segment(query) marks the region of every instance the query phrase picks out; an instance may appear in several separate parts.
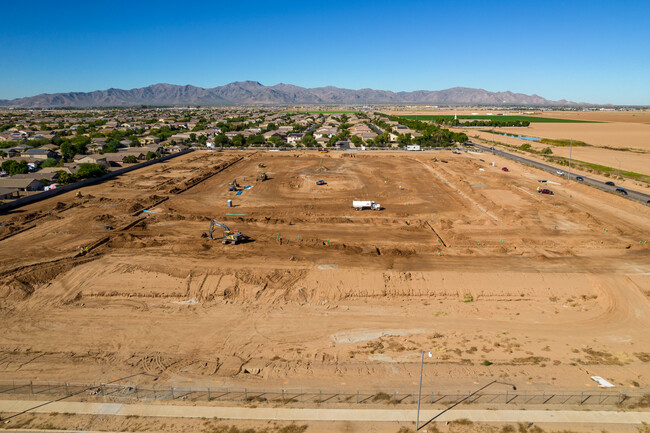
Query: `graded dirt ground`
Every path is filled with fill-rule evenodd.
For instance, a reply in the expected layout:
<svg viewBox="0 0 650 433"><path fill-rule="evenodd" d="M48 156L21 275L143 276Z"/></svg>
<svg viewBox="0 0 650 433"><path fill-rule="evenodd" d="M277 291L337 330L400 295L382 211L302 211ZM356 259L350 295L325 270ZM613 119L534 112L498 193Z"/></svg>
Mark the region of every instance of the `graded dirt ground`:
<svg viewBox="0 0 650 433"><path fill-rule="evenodd" d="M464 390L493 379L515 382L521 389L597 387L590 375L602 376L622 390L648 386L650 343L647 332L650 321L650 212L646 206L582 185L553 185L554 196L541 196L534 191L548 174L481 153L423 152L419 153L211 152L198 151L82 189L83 199L68 193L0 215L0 379L106 381L129 377L125 382L213 386L230 385L360 389L413 388L418 379L421 350L434 352L424 371L426 388ZM202 237L212 217L250 236L250 242L229 246ZM384 207L381 211L353 211L352 200L375 200ZM238 196L226 189L235 177L240 185L251 185ZM270 176L266 182L254 181L262 169Z"/></svg>

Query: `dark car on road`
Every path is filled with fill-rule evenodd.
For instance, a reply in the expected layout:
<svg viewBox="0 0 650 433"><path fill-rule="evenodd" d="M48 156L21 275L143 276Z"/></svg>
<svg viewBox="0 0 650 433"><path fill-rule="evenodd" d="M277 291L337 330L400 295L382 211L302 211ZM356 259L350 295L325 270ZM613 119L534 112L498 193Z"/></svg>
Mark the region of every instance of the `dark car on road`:
<svg viewBox="0 0 650 433"><path fill-rule="evenodd" d="M550 190L545 188L537 189L538 193L545 194L553 195L553 192Z"/></svg>
<svg viewBox="0 0 650 433"><path fill-rule="evenodd" d="M502 167L502 171L507 172L509 172L509 169L506 167Z"/></svg>
<svg viewBox="0 0 650 433"><path fill-rule="evenodd" d="M605 183L606 185L611 186L615 186L615 183L611 181L609 181Z"/></svg>
<svg viewBox="0 0 650 433"><path fill-rule="evenodd" d="M628 195L627 191L625 189L621 188L617 188L616 191L617 192L623 195Z"/></svg>
<svg viewBox="0 0 650 433"><path fill-rule="evenodd" d="M576 179L577 180L575 181L584 182L584 178L581 176L577 176Z"/></svg>

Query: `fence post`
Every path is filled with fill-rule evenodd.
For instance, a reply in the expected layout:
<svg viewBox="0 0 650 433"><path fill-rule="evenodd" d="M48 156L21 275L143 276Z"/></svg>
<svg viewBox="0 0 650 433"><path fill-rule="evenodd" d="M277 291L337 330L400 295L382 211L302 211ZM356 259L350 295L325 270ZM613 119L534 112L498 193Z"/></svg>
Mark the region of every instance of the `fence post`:
<svg viewBox="0 0 650 433"><path fill-rule="evenodd" d="M207 390L208 401L211 401L211 394L209 386Z"/></svg>
<svg viewBox="0 0 650 433"><path fill-rule="evenodd" d="M134 386L135 396L136 394L136 400L139 400L138 390L137 386L138 385Z"/></svg>
<svg viewBox="0 0 650 433"><path fill-rule="evenodd" d="M359 390L357 390L356 397L356 403L359 404Z"/></svg>
<svg viewBox="0 0 650 433"><path fill-rule="evenodd" d="M542 404L545 404L545 391L543 391L542 400Z"/></svg>
<svg viewBox="0 0 650 433"><path fill-rule="evenodd" d="M100 383L100 389L102 396L105 396L104 384L102 383Z"/></svg>
<svg viewBox="0 0 650 433"><path fill-rule="evenodd" d="M175 399L174 394L174 387L172 386L170 386L172 400Z"/></svg>
<svg viewBox="0 0 650 433"><path fill-rule="evenodd" d="M617 404L620 404L621 402L621 392L619 392Z"/></svg>
<svg viewBox="0 0 650 433"><path fill-rule="evenodd" d="M323 400L322 399L322 390L319 390L319 402L321 402L321 404Z"/></svg>
<svg viewBox="0 0 650 433"><path fill-rule="evenodd" d="M434 397L434 393L432 390L431 395L431 404L433 404Z"/></svg>
<svg viewBox="0 0 650 433"><path fill-rule="evenodd" d="M153 395L155 401L157 399L156 394L156 390L154 386L153 391Z"/></svg>
<svg viewBox="0 0 650 433"><path fill-rule="evenodd" d="M247 388L244 388L245 398L245 400L248 400L247 393Z"/></svg>
<svg viewBox="0 0 650 433"><path fill-rule="evenodd" d="M581 391L580 398L580 404L584 403L583 402L583 391Z"/></svg>
<svg viewBox="0 0 650 433"><path fill-rule="evenodd" d="M508 401L508 392L506 389L505 396L505 402L507 405Z"/></svg>
<svg viewBox="0 0 650 433"><path fill-rule="evenodd" d="M69 393L69 386L67 382L66 381L65 386L66 396L67 396L71 395Z"/></svg>
<svg viewBox="0 0 650 433"><path fill-rule="evenodd" d="M33 396L34 393L33 386L33 381L30 381L30 392Z"/></svg>

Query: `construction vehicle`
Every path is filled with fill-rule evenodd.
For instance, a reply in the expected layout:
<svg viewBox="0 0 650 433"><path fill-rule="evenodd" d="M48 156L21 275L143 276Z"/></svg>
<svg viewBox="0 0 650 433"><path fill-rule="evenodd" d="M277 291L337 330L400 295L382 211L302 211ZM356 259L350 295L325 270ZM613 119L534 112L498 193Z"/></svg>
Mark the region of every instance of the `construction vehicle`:
<svg viewBox="0 0 650 433"><path fill-rule="evenodd" d="M235 178L228 186L228 190L231 191L238 191L240 187L237 183Z"/></svg>
<svg viewBox="0 0 650 433"><path fill-rule="evenodd" d="M257 178L256 181L261 182L265 181L269 178L268 177L265 172L261 172Z"/></svg>
<svg viewBox="0 0 650 433"><path fill-rule="evenodd" d="M327 148L323 147L319 147L318 150L321 153L327 153L329 152Z"/></svg>
<svg viewBox="0 0 650 433"><path fill-rule="evenodd" d="M376 201L353 201L352 207L356 210L359 211L366 209L379 210L381 210L381 206L380 204L375 202Z"/></svg>
<svg viewBox="0 0 650 433"><path fill-rule="evenodd" d="M214 231L217 226L223 228L224 232L222 240L222 244L236 244L244 240L245 236L241 232L237 230L232 230L226 225L213 219L212 219L210 223L210 228L207 237L212 240L216 240L213 236Z"/></svg>
<svg viewBox="0 0 650 433"><path fill-rule="evenodd" d="M83 198L83 196L81 192L79 191L77 191L75 195L76 198Z"/></svg>
<svg viewBox="0 0 650 433"><path fill-rule="evenodd" d="M266 165L264 163L260 163L256 166L259 168L266 168Z"/></svg>
<svg viewBox="0 0 650 433"><path fill-rule="evenodd" d="M316 185L324 185L327 183L324 180L320 179L316 181Z"/></svg>

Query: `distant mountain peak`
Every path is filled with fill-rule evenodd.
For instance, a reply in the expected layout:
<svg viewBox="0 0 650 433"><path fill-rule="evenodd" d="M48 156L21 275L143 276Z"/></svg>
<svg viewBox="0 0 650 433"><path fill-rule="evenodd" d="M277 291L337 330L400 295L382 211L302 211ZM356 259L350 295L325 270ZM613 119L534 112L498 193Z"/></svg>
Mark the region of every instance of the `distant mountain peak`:
<svg viewBox="0 0 650 433"><path fill-rule="evenodd" d="M11 100L0 100L0 106L21 108L90 107L121 107L142 105L165 106L192 105L204 106L250 104L292 105L299 104L357 104L361 102L371 104L460 104L483 105L580 105L566 100L550 101L535 94L529 95L509 91L492 92L482 89L459 87L436 91L421 90L409 92L395 92L366 88L355 90L328 86L316 88L306 88L284 83L280 83L273 86L265 86L257 81L247 80L235 82L212 88L204 88L191 85L176 85L165 83L158 83L145 87L126 90L112 88L100 91L45 94Z"/></svg>

